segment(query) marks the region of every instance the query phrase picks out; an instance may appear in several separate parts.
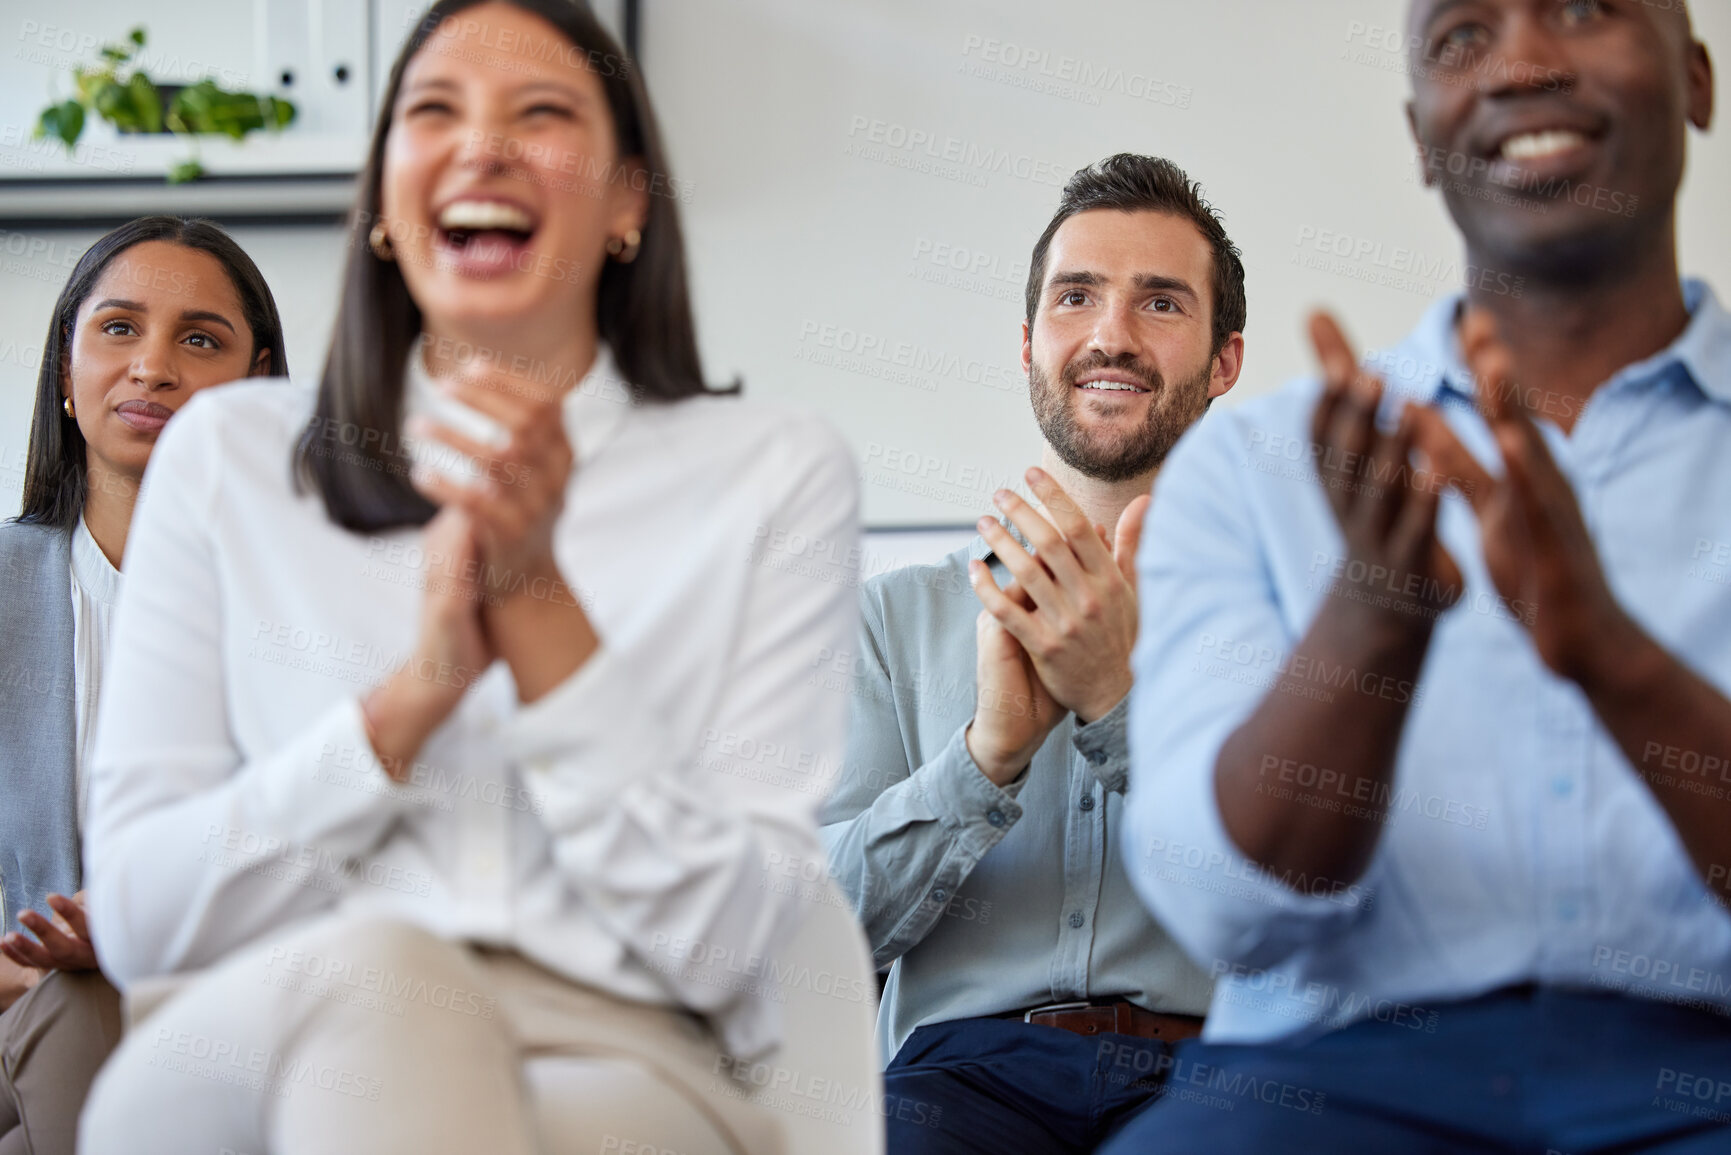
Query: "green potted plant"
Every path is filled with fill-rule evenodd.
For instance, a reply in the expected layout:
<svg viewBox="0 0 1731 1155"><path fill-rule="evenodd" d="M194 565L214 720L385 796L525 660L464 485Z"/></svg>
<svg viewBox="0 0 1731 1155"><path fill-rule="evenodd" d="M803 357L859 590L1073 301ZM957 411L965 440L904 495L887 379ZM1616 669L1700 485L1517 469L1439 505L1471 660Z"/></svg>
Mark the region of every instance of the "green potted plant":
<svg viewBox="0 0 1731 1155"><path fill-rule="evenodd" d="M237 141L258 130L278 131L292 122L297 112L293 103L274 96L226 90L209 78L187 85L158 85L134 62L137 52L147 41L144 27L135 27L124 43L103 46L99 63L74 69L75 95L42 110L34 136L61 140L70 154L92 113L111 123L121 134L170 132L190 139L195 155L170 167L168 182L176 185L199 177L204 171L196 156L198 135L219 133Z"/></svg>

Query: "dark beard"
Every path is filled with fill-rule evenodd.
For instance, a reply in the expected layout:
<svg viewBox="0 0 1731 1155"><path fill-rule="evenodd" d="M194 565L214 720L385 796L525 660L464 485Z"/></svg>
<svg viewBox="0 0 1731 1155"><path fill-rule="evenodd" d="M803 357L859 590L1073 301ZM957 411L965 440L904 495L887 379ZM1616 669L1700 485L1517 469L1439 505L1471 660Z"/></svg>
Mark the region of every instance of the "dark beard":
<svg viewBox="0 0 1731 1155"><path fill-rule="evenodd" d="M1065 464L1085 476L1108 484L1129 480L1157 469L1186 430L1200 417L1207 405L1213 359L1195 377L1169 388L1159 372L1126 353L1111 358L1097 353L1066 366L1055 388L1037 361L1029 366L1030 395L1036 419L1047 442ZM1121 434L1104 436L1084 430L1077 417L1076 379L1086 371L1109 368L1130 373L1153 391L1146 418L1139 427Z"/></svg>

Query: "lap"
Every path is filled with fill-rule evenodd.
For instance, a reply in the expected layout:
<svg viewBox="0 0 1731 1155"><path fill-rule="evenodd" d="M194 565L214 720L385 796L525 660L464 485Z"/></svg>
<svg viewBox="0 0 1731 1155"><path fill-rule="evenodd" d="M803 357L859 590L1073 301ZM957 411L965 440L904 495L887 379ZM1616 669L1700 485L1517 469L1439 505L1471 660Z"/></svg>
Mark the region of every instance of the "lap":
<svg viewBox="0 0 1731 1155"><path fill-rule="evenodd" d="M1603 1151L1681 1153L1731 1148L1730 1112L1712 1119L1678 1094L1668 1103L1664 1088L1725 1087L1731 1100L1731 1029L1714 1016L1613 996L1528 989L1441 1007L1435 1033L1365 1021L1301 1043L1254 1045L1181 1044L1161 1095L1108 1149L1115 1155L1144 1150L1164 1152L1409 1151L1446 1153L1559 1150L1581 1155Z"/></svg>
<svg viewBox="0 0 1731 1155"><path fill-rule="evenodd" d="M172 1151L200 1146L292 1152L321 1150L551 1152L602 1149L608 1139L692 1155L729 1150L716 1133L713 1114L665 1079L669 1036L662 1019L680 1017L659 1007L636 1008L535 967L510 953L480 951L401 922L343 917L315 921L249 946L207 971L191 976L135 1029L98 1089L101 1151ZM604 1022L608 1010L640 1028L642 1060L625 1040L610 1048L577 1030L562 1036L560 1022Z"/></svg>
<svg viewBox="0 0 1731 1155"><path fill-rule="evenodd" d="M956 1155L1010 1151L1035 1155L1090 1151L1153 1092L1141 1083L1140 1073L1155 1069L1169 1054L1166 1044L1115 1035L1090 1037L1013 1020L967 1019L921 1027L911 1035L884 1074L884 1110L890 1150L898 1155Z"/></svg>

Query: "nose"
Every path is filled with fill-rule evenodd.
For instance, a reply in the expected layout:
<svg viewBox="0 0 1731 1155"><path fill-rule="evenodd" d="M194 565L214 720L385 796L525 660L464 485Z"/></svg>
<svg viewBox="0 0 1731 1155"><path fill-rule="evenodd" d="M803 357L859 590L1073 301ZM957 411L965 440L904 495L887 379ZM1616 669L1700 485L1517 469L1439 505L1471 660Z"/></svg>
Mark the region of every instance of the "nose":
<svg viewBox="0 0 1731 1155"><path fill-rule="evenodd" d="M1131 316L1132 306L1128 301L1113 301L1098 311L1089 343L1090 352L1096 350L1108 357L1115 357L1125 353L1136 354L1139 348L1136 337L1136 328Z"/></svg>
<svg viewBox="0 0 1731 1155"><path fill-rule="evenodd" d="M508 123L502 118L486 110L478 110L471 115L456 159L460 167L486 175L493 175L504 171L522 155L523 142L510 133Z"/></svg>
<svg viewBox="0 0 1731 1155"><path fill-rule="evenodd" d="M181 378L178 350L172 331L164 331L141 342L130 367L130 376L133 383L150 392L178 389Z"/></svg>

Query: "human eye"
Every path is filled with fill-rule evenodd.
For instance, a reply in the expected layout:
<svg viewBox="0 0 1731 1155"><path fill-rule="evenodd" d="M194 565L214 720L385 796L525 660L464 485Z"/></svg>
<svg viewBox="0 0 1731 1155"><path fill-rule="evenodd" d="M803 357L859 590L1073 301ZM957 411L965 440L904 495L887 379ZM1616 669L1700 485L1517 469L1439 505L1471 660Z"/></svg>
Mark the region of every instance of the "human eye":
<svg viewBox="0 0 1731 1155"><path fill-rule="evenodd" d="M1603 0L1563 0L1560 17L1565 27L1581 26L1607 14Z"/></svg>
<svg viewBox="0 0 1731 1155"><path fill-rule="evenodd" d="M1440 32L1433 32L1427 41L1427 59L1432 62L1450 64L1458 61L1463 53L1488 48L1492 38L1491 30L1481 21L1468 19L1444 26Z"/></svg>
<svg viewBox="0 0 1731 1155"><path fill-rule="evenodd" d="M117 336L134 334L136 331L131 322L121 319L113 319L100 324L100 331L109 335Z"/></svg>
<svg viewBox="0 0 1731 1155"><path fill-rule="evenodd" d="M184 340L187 343L197 342L197 347L217 350L221 348L220 342L210 334L200 331L193 331L188 334Z"/></svg>
<svg viewBox="0 0 1731 1155"><path fill-rule="evenodd" d="M1158 312L1177 313L1181 311L1176 301L1171 297L1162 295L1154 297L1149 303L1149 307L1154 311Z"/></svg>
<svg viewBox="0 0 1731 1155"><path fill-rule="evenodd" d="M1069 306L1077 306L1086 303L1087 298L1085 292L1080 289L1072 288L1061 291L1057 298L1057 304Z"/></svg>

